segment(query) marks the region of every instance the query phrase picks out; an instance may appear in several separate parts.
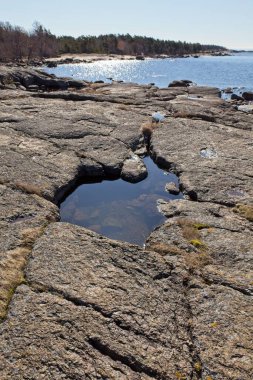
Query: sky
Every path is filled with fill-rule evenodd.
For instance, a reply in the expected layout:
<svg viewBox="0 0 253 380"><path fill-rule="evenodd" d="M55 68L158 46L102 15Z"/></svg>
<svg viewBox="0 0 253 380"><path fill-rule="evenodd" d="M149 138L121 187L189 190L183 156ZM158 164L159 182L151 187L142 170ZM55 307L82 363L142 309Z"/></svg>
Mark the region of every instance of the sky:
<svg viewBox="0 0 253 380"><path fill-rule="evenodd" d="M127 0L123 1L119 0L0 0L0 21L7 21L14 25L22 26L27 30L31 30L33 22L38 21L55 35L71 35L75 37L82 35L95 35L113 33L118 34L144 35L155 38L215 44L236 49L253 49L253 0Z"/></svg>

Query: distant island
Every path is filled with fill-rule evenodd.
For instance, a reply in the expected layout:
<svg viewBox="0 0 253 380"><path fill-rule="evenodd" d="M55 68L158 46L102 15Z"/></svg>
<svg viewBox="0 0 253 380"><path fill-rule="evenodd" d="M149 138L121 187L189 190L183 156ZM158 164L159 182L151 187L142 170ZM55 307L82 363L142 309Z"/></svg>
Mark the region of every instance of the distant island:
<svg viewBox="0 0 253 380"><path fill-rule="evenodd" d="M129 34L113 34L94 36L81 36L76 38L71 36L56 36L38 22L33 23L33 29L30 33L18 26L13 26L7 22L0 22L0 62L28 60L27 61L37 58L48 58L67 53L76 54L86 53L127 55L140 56L151 56L164 55L177 56L191 54L196 54L208 52L212 53L216 52L227 52L226 48L221 46L196 43L191 43L179 41L161 40L143 36L132 36Z"/></svg>

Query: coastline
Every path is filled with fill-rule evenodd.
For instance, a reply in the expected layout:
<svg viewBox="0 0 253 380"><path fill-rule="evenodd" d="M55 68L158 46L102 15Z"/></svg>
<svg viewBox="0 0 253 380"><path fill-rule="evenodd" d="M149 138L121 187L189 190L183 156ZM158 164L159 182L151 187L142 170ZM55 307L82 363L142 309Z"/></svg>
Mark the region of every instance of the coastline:
<svg viewBox="0 0 253 380"><path fill-rule="evenodd" d="M193 54L187 55L189 54L179 55L181 54L173 55L158 54L154 56L137 55L137 56L128 55L106 54L84 54L86 53L78 54L63 54L56 58L49 58L45 60L45 63L65 64L70 63L90 63L103 60L131 60L160 59L183 58L187 58L192 57L197 58L201 56L226 56L232 54L228 52L200 52L202 53Z"/></svg>
<svg viewBox="0 0 253 380"><path fill-rule="evenodd" d="M27 60L23 59L19 61L5 62L0 62L0 66L4 66L37 67L45 65L51 67L56 67L57 65L64 64L93 63L99 61L122 60L144 60L159 59L163 59L190 58L188 57L198 58L202 56L229 56L235 54L228 51L222 52L203 52L194 54L174 55L167 55L163 54L150 56L138 55L130 55L108 54L94 54L84 53L62 54L56 57L44 58L43 59L35 58L28 62Z"/></svg>

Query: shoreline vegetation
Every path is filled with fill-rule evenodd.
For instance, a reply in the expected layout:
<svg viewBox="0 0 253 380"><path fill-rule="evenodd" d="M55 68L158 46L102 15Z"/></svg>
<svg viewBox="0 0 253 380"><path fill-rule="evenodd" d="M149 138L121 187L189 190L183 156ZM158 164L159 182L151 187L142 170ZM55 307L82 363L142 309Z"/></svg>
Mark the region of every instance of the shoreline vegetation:
<svg viewBox="0 0 253 380"><path fill-rule="evenodd" d="M229 50L224 47L216 45L205 45L198 43L191 43L179 41L161 40L143 36L132 36L129 34L120 34L116 35L112 34L96 36L82 36L75 38L71 36L56 36L38 22L34 22L32 31L29 32L18 26L13 26L7 22L0 22L0 63L10 63L39 65L43 64L48 60L53 59L51 64L64 63L73 63L87 62L91 62L102 59L138 59L142 60L146 57L153 58L187 57L192 56L196 58L203 54L220 55L225 55L229 54Z"/></svg>

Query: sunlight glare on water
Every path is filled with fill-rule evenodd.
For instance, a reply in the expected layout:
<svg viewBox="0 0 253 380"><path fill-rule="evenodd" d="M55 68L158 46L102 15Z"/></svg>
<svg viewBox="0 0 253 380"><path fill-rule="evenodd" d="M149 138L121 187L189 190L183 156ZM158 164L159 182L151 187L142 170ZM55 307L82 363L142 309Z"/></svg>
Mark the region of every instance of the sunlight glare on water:
<svg viewBox="0 0 253 380"><path fill-rule="evenodd" d="M115 60L99 61L92 63L69 64L61 65L55 68L43 68L46 72L55 74L60 77L72 77L75 79L79 79L91 81L102 80L106 82L110 82L109 78L142 84L154 83L159 87L167 87L169 83L174 80L187 79L191 80L199 85L215 86L220 88L233 87L243 87L251 90L253 86L253 53L245 53L232 56L219 57L205 56L198 58L156 59L146 59L145 61L129 60Z"/></svg>

